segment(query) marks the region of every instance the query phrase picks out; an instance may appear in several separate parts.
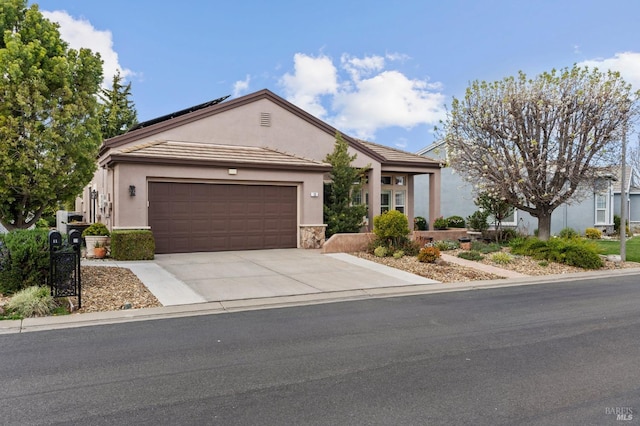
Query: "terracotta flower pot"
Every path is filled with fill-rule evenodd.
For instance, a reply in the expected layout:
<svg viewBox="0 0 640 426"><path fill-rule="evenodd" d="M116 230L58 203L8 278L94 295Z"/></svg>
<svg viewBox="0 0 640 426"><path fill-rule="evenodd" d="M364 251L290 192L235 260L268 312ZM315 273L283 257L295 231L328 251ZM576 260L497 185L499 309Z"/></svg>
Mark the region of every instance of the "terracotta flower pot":
<svg viewBox="0 0 640 426"><path fill-rule="evenodd" d="M106 247L94 247L93 252L94 250L94 257L97 258L101 259L106 257L107 249Z"/></svg>

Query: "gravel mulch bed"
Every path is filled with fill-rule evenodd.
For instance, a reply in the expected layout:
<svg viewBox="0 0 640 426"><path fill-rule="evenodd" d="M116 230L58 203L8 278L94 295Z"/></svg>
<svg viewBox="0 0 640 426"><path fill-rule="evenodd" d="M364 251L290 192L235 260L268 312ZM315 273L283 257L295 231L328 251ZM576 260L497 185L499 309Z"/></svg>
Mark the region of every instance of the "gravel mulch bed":
<svg viewBox="0 0 640 426"><path fill-rule="evenodd" d="M162 306L156 298L146 287L131 270L125 268L97 266L81 266L82 286L82 308L75 312L82 313L117 310L125 308L127 304L136 309Z"/></svg>
<svg viewBox="0 0 640 426"><path fill-rule="evenodd" d="M432 279L445 283L456 282L464 282L480 280L490 280L504 278L499 276L441 260L433 264L419 262L415 256L405 256L399 260L389 257L380 258L364 252L352 253L352 255ZM478 262L503 269L514 271L531 276L554 275L581 272L586 272L582 268L551 262L546 263L524 256L514 256L507 265L491 261L492 253L484 255L484 259ZM605 266L600 270L608 270L640 267L640 263L630 262L617 262L605 261ZM442 252L455 257L462 251L461 249Z"/></svg>

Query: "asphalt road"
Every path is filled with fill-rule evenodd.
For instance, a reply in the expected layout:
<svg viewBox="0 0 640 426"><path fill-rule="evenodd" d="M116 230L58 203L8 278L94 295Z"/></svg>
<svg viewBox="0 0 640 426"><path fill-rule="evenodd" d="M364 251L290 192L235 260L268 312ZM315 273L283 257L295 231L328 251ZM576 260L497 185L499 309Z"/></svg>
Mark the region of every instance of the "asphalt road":
<svg viewBox="0 0 640 426"><path fill-rule="evenodd" d="M351 302L30 333L0 335L0 425L50 424L220 425L429 425L433 424L484 425L514 424L577 425L638 424L640 420L640 280L636 277L622 277L608 280L575 282Z"/></svg>

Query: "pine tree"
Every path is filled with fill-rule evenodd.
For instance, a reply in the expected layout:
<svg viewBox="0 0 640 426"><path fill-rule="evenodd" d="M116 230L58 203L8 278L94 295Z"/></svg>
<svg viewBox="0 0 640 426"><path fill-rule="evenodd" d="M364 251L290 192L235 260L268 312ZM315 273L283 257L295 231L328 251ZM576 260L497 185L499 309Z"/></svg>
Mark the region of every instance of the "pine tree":
<svg viewBox="0 0 640 426"><path fill-rule="evenodd" d="M327 238L336 233L358 233L363 224L363 219L367 214L367 206L363 204L354 204L354 194L361 191L366 170L365 168L360 169L352 167L351 163L356 159L357 155L348 155L348 145L339 133L337 133L333 152L326 157L324 161L332 165L331 182L325 185L324 219L327 224L326 234Z"/></svg>
<svg viewBox="0 0 640 426"><path fill-rule="evenodd" d="M131 99L131 82L125 85L121 84L123 79L118 71L113 78L111 89L102 88L99 95L101 102L100 109L101 129L103 139L108 139L124 133L129 129L137 124L137 114L134 103Z"/></svg>

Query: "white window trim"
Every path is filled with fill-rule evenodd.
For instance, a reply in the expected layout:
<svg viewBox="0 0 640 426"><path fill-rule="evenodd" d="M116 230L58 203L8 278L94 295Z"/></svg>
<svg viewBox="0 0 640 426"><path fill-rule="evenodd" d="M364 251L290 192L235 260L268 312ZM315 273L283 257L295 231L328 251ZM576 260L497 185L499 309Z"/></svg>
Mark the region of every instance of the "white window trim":
<svg viewBox="0 0 640 426"><path fill-rule="evenodd" d="M611 205L610 198L608 193L595 193L594 202L594 225L611 225L611 211L610 213ZM600 197L604 198L605 204L604 208L598 208L598 198ZM599 210L604 212L604 221L598 221L598 214Z"/></svg>

